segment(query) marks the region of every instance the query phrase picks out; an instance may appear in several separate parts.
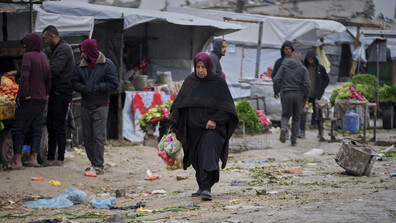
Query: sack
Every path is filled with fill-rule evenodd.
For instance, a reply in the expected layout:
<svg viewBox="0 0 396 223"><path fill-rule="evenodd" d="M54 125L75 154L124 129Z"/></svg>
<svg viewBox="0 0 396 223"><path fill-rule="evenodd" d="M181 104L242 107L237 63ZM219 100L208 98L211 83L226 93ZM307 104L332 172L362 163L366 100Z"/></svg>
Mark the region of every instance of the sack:
<svg viewBox="0 0 396 223"><path fill-rule="evenodd" d="M183 168L183 151L182 144L176 139L176 135L173 133L169 133L168 131L168 134L164 135L160 141L157 147L158 151L157 155L163 160L165 164L165 168L168 170L172 170L181 169Z"/></svg>

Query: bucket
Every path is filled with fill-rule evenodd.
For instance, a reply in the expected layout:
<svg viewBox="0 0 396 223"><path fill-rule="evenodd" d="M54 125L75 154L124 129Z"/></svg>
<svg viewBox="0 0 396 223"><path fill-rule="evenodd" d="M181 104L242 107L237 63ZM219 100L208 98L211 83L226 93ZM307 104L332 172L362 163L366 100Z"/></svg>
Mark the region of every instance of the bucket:
<svg viewBox="0 0 396 223"><path fill-rule="evenodd" d="M168 84L169 85L173 83L172 78L171 71L167 71L163 72L161 71L157 71L157 81L158 85Z"/></svg>
<svg viewBox="0 0 396 223"><path fill-rule="evenodd" d="M335 159L336 163L346 170L347 173L352 175L359 176L369 176L377 156L377 152L366 145L365 145L353 140L346 139L343 142L340 149L336 155Z"/></svg>
<svg viewBox="0 0 396 223"><path fill-rule="evenodd" d="M343 122L344 131L350 132L357 133L359 129L359 115L356 111L352 110L348 110L346 114L344 115Z"/></svg>
<svg viewBox="0 0 396 223"><path fill-rule="evenodd" d="M133 80L134 85L136 90L138 91L142 91L144 87L147 87L148 78L147 75L136 75Z"/></svg>

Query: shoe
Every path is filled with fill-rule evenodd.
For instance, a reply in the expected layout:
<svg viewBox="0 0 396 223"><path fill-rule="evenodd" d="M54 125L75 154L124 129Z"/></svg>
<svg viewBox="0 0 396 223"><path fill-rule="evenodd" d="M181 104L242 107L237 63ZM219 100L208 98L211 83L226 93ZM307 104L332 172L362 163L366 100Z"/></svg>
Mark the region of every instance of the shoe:
<svg viewBox="0 0 396 223"><path fill-rule="evenodd" d="M197 191L191 194L191 197L199 197L201 195L202 191L203 190L199 189Z"/></svg>
<svg viewBox="0 0 396 223"><path fill-rule="evenodd" d="M288 140L290 139L289 133L286 129L285 139Z"/></svg>
<svg viewBox="0 0 396 223"><path fill-rule="evenodd" d="M211 193L207 190L203 190L205 191L202 191L201 195L201 199L204 201L211 201L212 199Z"/></svg>
<svg viewBox="0 0 396 223"><path fill-rule="evenodd" d="M27 163L23 165L26 167L41 167L41 165L37 163L35 164Z"/></svg>
<svg viewBox="0 0 396 223"><path fill-rule="evenodd" d="M53 160L47 160L43 165L44 167L53 166L55 165L55 161Z"/></svg>
<svg viewBox="0 0 396 223"><path fill-rule="evenodd" d="M320 137L319 142L325 142L326 140L324 137Z"/></svg>
<svg viewBox="0 0 396 223"><path fill-rule="evenodd" d="M84 170L87 171L92 170L90 169L95 167L93 167L88 167Z"/></svg>
<svg viewBox="0 0 396 223"><path fill-rule="evenodd" d="M286 141L286 129L282 128L280 134L280 141L283 143L287 142Z"/></svg>
<svg viewBox="0 0 396 223"><path fill-rule="evenodd" d="M297 142L295 142L293 143L292 141L291 146L294 147L297 145Z"/></svg>
<svg viewBox="0 0 396 223"><path fill-rule="evenodd" d="M298 138L303 138L304 140L305 136L305 132L304 131L300 131L298 135Z"/></svg>
<svg viewBox="0 0 396 223"><path fill-rule="evenodd" d="M104 174L103 167L95 167L95 170L97 175L101 175Z"/></svg>

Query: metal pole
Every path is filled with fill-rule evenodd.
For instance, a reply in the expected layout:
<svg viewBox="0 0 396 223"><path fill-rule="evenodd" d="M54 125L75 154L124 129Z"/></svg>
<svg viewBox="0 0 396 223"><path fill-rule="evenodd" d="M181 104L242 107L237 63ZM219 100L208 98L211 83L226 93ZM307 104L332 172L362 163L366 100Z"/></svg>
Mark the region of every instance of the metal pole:
<svg viewBox="0 0 396 223"><path fill-rule="evenodd" d="M29 1L30 7L30 33L33 33L33 28L34 24L32 23L34 23L33 18L33 4L32 0Z"/></svg>
<svg viewBox="0 0 396 223"><path fill-rule="evenodd" d="M262 38L263 22L260 22L259 25L259 30L258 41L257 52L256 63L255 78L258 78L260 62L261 48Z"/></svg>

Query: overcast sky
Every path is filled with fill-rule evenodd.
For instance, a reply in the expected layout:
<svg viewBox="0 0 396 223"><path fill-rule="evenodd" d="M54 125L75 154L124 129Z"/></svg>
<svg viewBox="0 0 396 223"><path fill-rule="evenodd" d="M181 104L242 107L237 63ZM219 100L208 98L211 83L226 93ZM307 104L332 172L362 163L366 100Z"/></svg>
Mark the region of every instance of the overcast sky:
<svg viewBox="0 0 396 223"><path fill-rule="evenodd" d="M385 17L390 17L388 18L394 19L394 16L396 4L396 0L373 0L373 1L375 5L375 16L379 16L377 15L382 12Z"/></svg>

